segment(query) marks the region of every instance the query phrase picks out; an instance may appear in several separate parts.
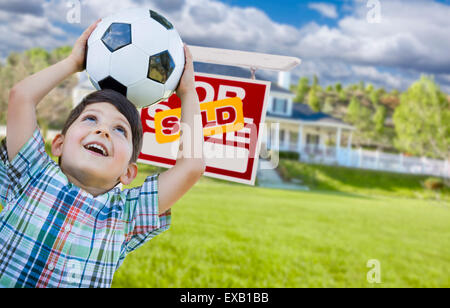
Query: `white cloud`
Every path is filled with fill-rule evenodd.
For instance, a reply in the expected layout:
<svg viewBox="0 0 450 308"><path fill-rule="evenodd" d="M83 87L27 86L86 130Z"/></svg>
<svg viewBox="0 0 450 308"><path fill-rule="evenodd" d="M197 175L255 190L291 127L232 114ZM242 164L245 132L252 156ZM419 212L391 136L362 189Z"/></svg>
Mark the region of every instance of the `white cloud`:
<svg viewBox="0 0 450 308"><path fill-rule="evenodd" d="M329 18L336 19L338 16L337 10L335 5L326 3L309 3L308 6L309 8L318 12L322 15Z"/></svg>
<svg viewBox="0 0 450 308"><path fill-rule="evenodd" d="M0 20L3 20L0 24L0 37L2 41L0 45L0 53L1 57L5 57L12 51L19 51L33 47L54 48L62 45L68 41L65 39L66 33L59 27L54 25L44 16L38 16L30 14L11 14L4 11L0 11Z"/></svg>
<svg viewBox="0 0 450 308"><path fill-rule="evenodd" d="M369 8L365 7L367 1L345 1L345 15L333 27L312 22L300 28L275 22L265 13L259 9L248 7L237 7L215 0L130 0L116 1L106 0L82 1L81 10L81 23L69 25L66 18L69 8L66 1L56 0L33 0L35 14L25 12L19 13L21 7L9 6L7 10L0 8L0 57L4 57L12 50L20 50L37 46L52 48L66 44L73 44L80 33L90 24L97 19L129 7L144 6L156 9L171 20L187 43L205 46L245 50L301 57L304 63L293 72L297 75L317 75L325 82L351 82L363 79L368 79L390 87L405 87L405 81L413 80L422 73L435 74L438 81L444 84L450 85L448 78L438 76L450 73L450 42L447 29L450 29L450 6L430 1L406 1L394 0L381 2L381 24L369 24L366 18ZM39 3L42 3L43 14L39 14ZM79 28L78 33L67 30ZM333 10L337 11L335 7L328 13L331 17ZM381 71L380 67L389 68Z"/></svg>

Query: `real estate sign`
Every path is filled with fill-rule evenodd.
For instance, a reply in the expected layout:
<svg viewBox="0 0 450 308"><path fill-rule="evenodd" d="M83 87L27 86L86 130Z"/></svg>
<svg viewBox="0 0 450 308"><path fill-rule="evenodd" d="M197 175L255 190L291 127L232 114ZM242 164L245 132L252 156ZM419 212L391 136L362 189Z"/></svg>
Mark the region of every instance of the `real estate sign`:
<svg viewBox="0 0 450 308"><path fill-rule="evenodd" d="M205 175L217 178L247 184L254 185L255 181L262 133L262 125L265 119L266 107L270 89L270 82L247 79L196 73L195 77L197 94L199 98L204 138L204 155L206 162L206 168ZM169 168L175 164L179 145L180 133L181 100L174 94L168 100L140 110L144 134L143 148L138 161L150 164Z"/></svg>

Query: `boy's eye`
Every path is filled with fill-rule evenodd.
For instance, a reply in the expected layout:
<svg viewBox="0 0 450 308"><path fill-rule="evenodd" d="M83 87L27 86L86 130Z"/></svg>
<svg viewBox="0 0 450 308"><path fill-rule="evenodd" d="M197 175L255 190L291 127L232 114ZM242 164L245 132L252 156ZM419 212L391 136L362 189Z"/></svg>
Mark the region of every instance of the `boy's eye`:
<svg viewBox="0 0 450 308"><path fill-rule="evenodd" d="M119 126L115 128L116 130L117 131L122 134L126 136L126 131L123 127Z"/></svg>
<svg viewBox="0 0 450 308"><path fill-rule="evenodd" d="M96 117L94 116L87 116L82 120L87 121L94 121L95 122L96 121Z"/></svg>

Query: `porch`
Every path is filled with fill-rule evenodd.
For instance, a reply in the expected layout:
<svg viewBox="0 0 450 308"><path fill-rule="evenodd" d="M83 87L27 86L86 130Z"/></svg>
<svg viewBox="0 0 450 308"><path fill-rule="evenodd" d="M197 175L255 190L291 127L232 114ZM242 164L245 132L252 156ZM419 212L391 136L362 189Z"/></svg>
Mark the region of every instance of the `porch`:
<svg viewBox="0 0 450 308"><path fill-rule="evenodd" d="M321 164L334 165L357 168L422 175L429 175L450 178L450 166L449 161L440 160L421 157L411 157L400 154L385 153L380 151L372 151L352 148L352 135L353 129L341 127L320 126L308 124L301 124L285 123L281 121L275 122L266 121L266 132L264 133L262 144L269 150L294 152L299 153L299 160L303 162Z"/></svg>
<svg viewBox="0 0 450 308"><path fill-rule="evenodd" d="M315 163L344 164L346 160L346 150L351 149L353 127L351 126L339 123L335 124L325 123L290 123L286 121L272 121L267 118L266 123L267 127L270 132L270 138L263 138L263 143L269 149L277 149L280 151L294 152L299 153L300 160L307 162Z"/></svg>

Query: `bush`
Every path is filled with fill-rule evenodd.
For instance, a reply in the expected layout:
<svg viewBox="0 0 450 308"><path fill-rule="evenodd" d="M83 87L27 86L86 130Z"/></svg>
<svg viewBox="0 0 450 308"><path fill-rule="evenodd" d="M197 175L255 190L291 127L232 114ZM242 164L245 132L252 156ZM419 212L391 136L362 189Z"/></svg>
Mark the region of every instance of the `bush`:
<svg viewBox="0 0 450 308"><path fill-rule="evenodd" d="M444 188L444 183L442 179L433 177L428 177L430 178L425 179L424 183L424 187L430 190L440 190Z"/></svg>
<svg viewBox="0 0 450 308"><path fill-rule="evenodd" d="M298 152L285 151L281 152L280 150L279 154L279 158L281 159L296 160L298 161L300 157Z"/></svg>
<svg viewBox="0 0 450 308"><path fill-rule="evenodd" d="M283 165L279 165L277 169L278 173L281 177L283 180L288 182L291 181L292 178L291 177L286 166L287 165L281 164Z"/></svg>

